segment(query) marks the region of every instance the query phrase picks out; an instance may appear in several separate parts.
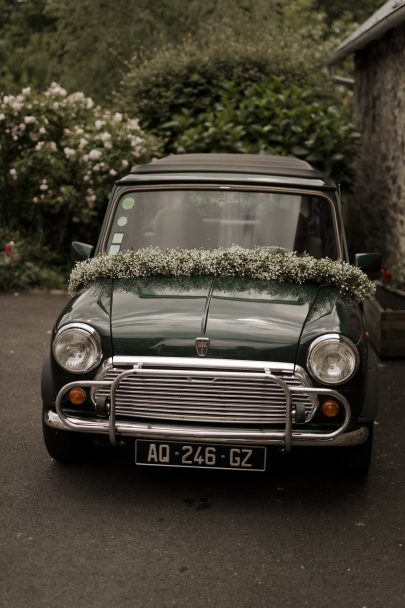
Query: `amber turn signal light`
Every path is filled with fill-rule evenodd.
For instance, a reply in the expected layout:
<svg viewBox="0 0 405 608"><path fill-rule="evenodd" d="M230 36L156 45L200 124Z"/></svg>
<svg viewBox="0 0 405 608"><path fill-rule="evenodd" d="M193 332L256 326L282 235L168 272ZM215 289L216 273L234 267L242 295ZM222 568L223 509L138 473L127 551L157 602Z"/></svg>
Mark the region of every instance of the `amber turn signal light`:
<svg viewBox="0 0 405 608"><path fill-rule="evenodd" d="M86 392L84 389L80 388L72 388L69 392L69 399L72 404L77 405L81 405L85 402L87 397Z"/></svg>
<svg viewBox="0 0 405 608"><path fill-rule="evenodd" d="M326 400L322 405L322 411L323 415L327 417L332 418L337 416L340 410L340 406L338 402L333 400Z"/></svg>

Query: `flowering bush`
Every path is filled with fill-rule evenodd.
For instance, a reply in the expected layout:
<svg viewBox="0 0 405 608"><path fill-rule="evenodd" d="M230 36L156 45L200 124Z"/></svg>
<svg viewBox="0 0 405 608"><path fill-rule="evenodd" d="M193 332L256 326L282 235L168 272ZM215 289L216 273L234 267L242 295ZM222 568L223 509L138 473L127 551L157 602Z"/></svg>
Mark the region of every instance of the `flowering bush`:
<svg viewBox="0 0 405 608"><path fill-rule="evenodd" d="M361 270L345 262L334 261L327 258L317 259L309 255L298 255L294 252L289 252L264 248L246 249L236 246L229 248L221 248L209 251L198 249L191 250L177 249L164 251L157 248L148 248L135 251L128 251L113 255L100 256L77 264L70 275L69 290L72 295L82 287L86 287L97 281L109 279L129 279L153 276L174 276L179 277L200 276L245 277L256 279L300 284L305 283L326 284L339 288L340 292L361 301L372 296L375 290L374 285Z"/></svg>
<svg viewBox="0 0 405 608"><path fill-rule="evenodd" d="M148 162L160 151L158 141L142 131L136 119L131 119L120 113L107 111L98 106L81 92L70 94L54 82L43 95L33 94L28 87L16 96L6 95L0 96L0 216L13 239L13 231L18 231L25 237L31 238L44 248L60 254L60 260L65 259L68 246L72 239L94 242L98 233L99 225L113 182L133 164Z"/></svg>

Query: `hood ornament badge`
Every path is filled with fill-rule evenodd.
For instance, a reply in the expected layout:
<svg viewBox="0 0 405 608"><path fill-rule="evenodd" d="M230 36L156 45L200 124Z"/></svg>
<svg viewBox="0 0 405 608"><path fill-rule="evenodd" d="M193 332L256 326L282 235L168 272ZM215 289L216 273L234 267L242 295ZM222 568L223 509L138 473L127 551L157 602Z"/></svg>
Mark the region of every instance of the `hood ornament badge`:
<svg viewBox="0 0 405 608"><path fill-rule="evenodd" d="M210 343L210 338L204 337L198 337L195 339L195 343L196 351L199 357L205 357L207 354L209 349Z"/></svg>

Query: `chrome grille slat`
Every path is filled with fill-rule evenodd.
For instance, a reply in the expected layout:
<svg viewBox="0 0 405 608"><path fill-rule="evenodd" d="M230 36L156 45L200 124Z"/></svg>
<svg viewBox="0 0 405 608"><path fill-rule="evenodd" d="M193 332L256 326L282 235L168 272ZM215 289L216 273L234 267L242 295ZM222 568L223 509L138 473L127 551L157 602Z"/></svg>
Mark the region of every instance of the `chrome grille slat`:
<svg viewBox="0 0 405 608"><path fill-rule="evenodd" d="M152 375L142 375L142 371L125 376L117 386L115 397L115 412L117 417L163 420L201 422L263 424L285 423L285 397L283 389L273 381L267 380L263 372L263 378L243 378L244 369L240 368L240 377L222 377L220 368L211 370L209 377L198 375L198 370L184 368L180 373L176 369L176 375L170 376L170 370L159 369ZM307 419L313 413L315 406L313 399L304 393L292 394L293 409L297 403L305 405ZM291 387L304 385L301 377L279 370L270 372ZM110 368L98 379L113 381L126 368ZM93 399L109 396L109 387L101 387L94 392Z"/></svg>

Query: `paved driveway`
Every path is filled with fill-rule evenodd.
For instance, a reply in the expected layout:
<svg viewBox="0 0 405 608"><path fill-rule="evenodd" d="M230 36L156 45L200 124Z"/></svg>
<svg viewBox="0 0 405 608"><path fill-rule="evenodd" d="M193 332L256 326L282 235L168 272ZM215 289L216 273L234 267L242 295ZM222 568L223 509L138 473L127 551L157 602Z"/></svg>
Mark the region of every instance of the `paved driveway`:
<svg viewBox="0 0 405 608"><path fill-rule="evenodd" d="M1 422L0 607L102 607L120 606L143 607L302 607L404 608L405 602L405 552L404 511L405 486L404 410L405 361L386 362L380 367L382 384L380 413L376 436L376 453L369 479L365 484L322 470L322 463L301 459L279 464L270 475L195 471L163 471L135 469L129 461L108 450L99 450L91 462L81 466L61 466L50 460L43 446L41 434L39 381L42 355L49 340L49 330L66 297L47 295L9 295L0 295L1 327L0 356Z"/></svg>

